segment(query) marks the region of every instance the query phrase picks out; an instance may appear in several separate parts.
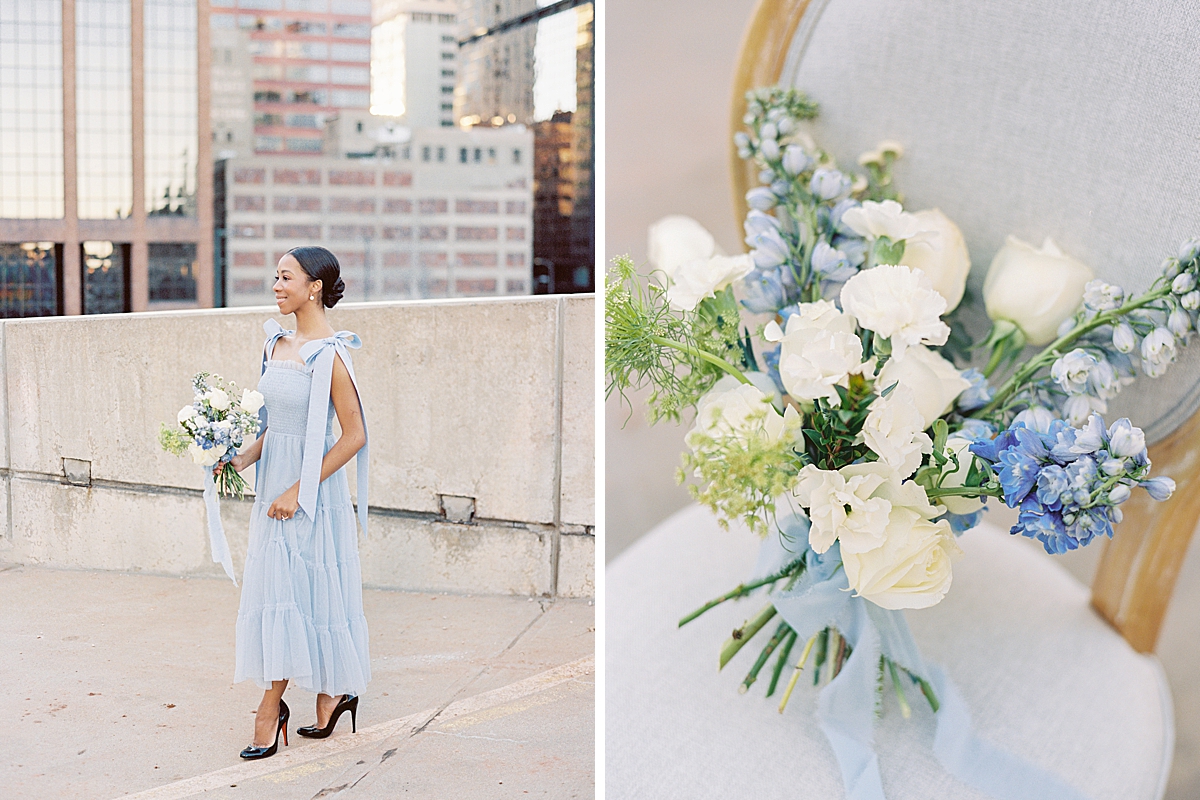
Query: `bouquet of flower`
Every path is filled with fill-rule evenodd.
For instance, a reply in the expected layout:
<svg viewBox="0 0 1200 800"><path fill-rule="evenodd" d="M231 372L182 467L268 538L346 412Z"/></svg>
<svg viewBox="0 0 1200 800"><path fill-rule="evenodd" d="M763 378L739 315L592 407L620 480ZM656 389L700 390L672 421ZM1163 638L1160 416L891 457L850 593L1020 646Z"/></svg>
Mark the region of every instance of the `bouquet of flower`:
<svg viewBox="0 0 1200 800"><path fill-rule="evenodd" d="M767 695L773 694L796 645L803 645L779 712L808 659L833 682L859 646L865 651L858 691L878 694L889 676L906 717L905 674L938 711L935 672L922 663L901 611L940 603L951 586L957 535L977 524L989 497L1020 511L1012 533L1038 539L1051 554L1072 550L1113 534L1123 503L1138 486L1164 501L1175 488L1171 478L1152 476L1143 432L1124 418L1106 425L1107 402L1140 373L1160 377L1198 325L1200 239L1187 240L1146 291L1137 294L1095 278L1090 268L1046 241L1039 249L1011 237L991 261L981 297L992 328L978 343L969 335L962 310L970 259L959 228L939 210L907 211L891 177L903 146L887 141L858 159L861 171L842 170L801 128L818 107L798 91L774 88L748 93L747 131L734 136L740 156L757 164L761 185L747 192L746 255L721 256L708 232L687 217L667 217L651 227L649 257L657 283L640 279L630 258L616 258L605 289L607 393L650 386L650 420L678 419L688 407L696 412L679 478L724 524L737 519L766 539L758 575L680 620L683 625L720 603L765 589L769 602L720 649L721 668L763 629L770 632L741 687L746 691L774 656Z"/></svg>
<svg viewBox="0 0 1200 800"><path fill-rule="evenodd" d="M250 389L242 390L240 401L235 402L238 392L237 386L219 376L200 371L192 380L194 400L179 411L176 426L172 427L165 423L160 427L159 442L165 451L178 455L189 454L197 465L212 469L218 491L225 496L244 496L247 484L237 471L228 466L233 457L254 442L258 435L260 424L258 413L264 401L260 393Z"/></svg>

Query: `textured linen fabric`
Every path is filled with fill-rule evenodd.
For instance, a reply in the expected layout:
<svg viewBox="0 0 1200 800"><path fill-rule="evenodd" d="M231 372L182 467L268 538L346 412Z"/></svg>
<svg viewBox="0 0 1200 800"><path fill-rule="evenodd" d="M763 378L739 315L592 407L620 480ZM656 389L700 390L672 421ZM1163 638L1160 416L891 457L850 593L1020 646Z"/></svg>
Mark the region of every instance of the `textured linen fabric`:
<svg viewBox="0 0 1200 800"><path fill-rule="evenodd" d="M951 2L924 0L812 0L790 51L781 83L801 88L822 106L812 134L846 168L881 139L898 139L907 149L895 172L909 209L939 207L962 228L974 264L971 285L978 292L992 257L1010 233L1037 246L1048 236L1103 277L1137 293L1147 288L1184 239L1200 234L1200 147L1195 120L1200 119L1200 63L1194 48L1200 37L1200 7L1188 0L1124 3L1083 0L1028 0ZM1129 416L1154 441L1168 434L1200 406L1200 348L1192 344L1162 379L1142 379L1110 405L1110 417Z"/></svg>
<svg viewBox="0 0 1200 800"><path fill-rule="evenodd" d="M266 515L272 502L300 479L312 375L300 362L269 360L257 388L264 396L269 422L258 467L257 496L251 514L249 543L237 624L235 682L251 678L264 690L275 680L289 679L294 686L331 695L362 693L370 677L367 627L362 606L361 572L357 546L357 526L344 467L319 484L315 516L311 518L300 510L289 520L276 520ZM326 453L336 440L332 432L333 406L329 401L324 446Z"/></svg>
<svg viewBox="0 0 1200 800"><path fill-rule="evenodd" d="M762 595L726 603L678 630L677 619L752 575L759 540L741 528L723 532L708 511L692 505L661 524L608 566L606 581L606 790L608 798L790 798L837 798L845 796L834 755L813 718L816 695L810 667L804 671L784 715L776 709L791 669L787 667L773 698L764 698L773 659L746 696L737 689L769 635L761 633L719 673L718 650L729 632L767 602ZM1174 745L1170 697L1157 659L1137 654L1090 609L1088 591L1059 566L1004 532L985 524L959 538L965 555L955 563L953 587L942 604L906 614L925 659L942 665L964 695L980 737L1053 772L1094 800L1139 800L1161 797ZM984 795L948 776L931 752L935 718L918 690L907 688L912 717L903 720L888 680L875 735L885 793L890 800L937 798L983 799ZM798 660L801 642L789 660Z"/></svg>

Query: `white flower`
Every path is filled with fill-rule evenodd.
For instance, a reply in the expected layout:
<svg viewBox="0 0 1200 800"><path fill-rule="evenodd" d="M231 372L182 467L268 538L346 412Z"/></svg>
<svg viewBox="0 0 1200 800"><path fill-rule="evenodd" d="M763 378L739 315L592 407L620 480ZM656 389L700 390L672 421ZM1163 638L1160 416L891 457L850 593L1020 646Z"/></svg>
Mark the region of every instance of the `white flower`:
<svg viewBox="0 0 1200 800"><path fill-rule="evenodd" d="M1010 235L991 263L983 288L986 311L990 319L1007 319L1020 327L1031 345L1045 345L1054 340L1059 325L1076 311L1083 296L1085 285L1095 277L1088 266L1062 253L1049 237L1038 250Z"/></svg>
<svg viewBox="0 0 1200 800"><path fill-rule="evenodd" d="M744 439L756 433L764 434L769 441L776 441L788 430L798 428L799 416L794 407L788 407L782 416L772 404L774 389L767 393L758 386L742 383L730 374L722 378L698 402L695 424L685 439L693 450L698 448L697 433L715 439L733 437ZM763 373L751 373L747 377L761 376L769 386L770 378Z"/></svg>
<svg viewBox="0 0 1200 800"><path fill-rule="evenodd" d="M1127 418L1123 418L1113 423L1109 430L1109 451L1113 456L1122 457L1145 457L1146 445L1145 436L1143 430L1132 425Z"/></svg>
<svg viewBox="0 0 1200 800"><path fill-rule="evenodd" d="M1083 301L1086 306L1096 311L1106 311L1118 308L1123 301L1124 291L1120 286L1108 283L1100 279L1093 279L1084 286Z"/></svg>
<svg viewBox="0 0 1200 800"><path fill-rule="evenodd" d="M212 426L215 428L228 431L232 429L234 423L230 420L227 419L223 420L215 421Z"/></svg>
<svg viewBox="0 0 1200 800"><path fill-rule="evenodd" d="M842 215L842 222L853 231L870 240L886 237L893 242L905 241L909 243L924 241L936 245L939 235L936 231L926 227L916 215L903 211L901 204L893 200L886 200L881 202L864 201L861 206L849 209Z"/></svg>
<svg viewBox="0 0 1200 800"><path fill-rule="evenodd" d="M1026 409L1017 414L1013 421L1013 425L1020 423L1031 429L1044 434L1048 433L1055 416L1050 410L1040 406L1035 406Z"/></svg>
<svg viewBox="0 0 1200 800"><path fill-rule="evenodd" d="M809 536L810 545L815 552L824 554L835 541L840 541L844 559L846 552L870 550L881 545L891 506L887 499L872 496L895 472L885 465L876 462L845 467L838 471L821 470L810 464L801 469L794 493L801 505L808 509L811 525Z"/></svg>
<svg viewBox="0 0 1200 800"><path fill-rule="evenodd" d="M947 312L957 307L963 295L968 274L971 266L970 257L962 234L958 227L938 209L917 211L913 215L924 230L937 232L937 242L921 240L910 240L899 263L925 272L933 287L946 301Z"/></svg>
<svg viewBox="0 0 1200 800"><path fill-rule="evenodd" d="M182 424L186 421L191 419L196 416L196 412L193 406L188 405L181 408L177 416L178 423Z"/></svg>
<svg viewBox="0 0 1200 800"><path fill-rule="evenodd" d="M1091 371L1099 365L1099 361L1095 356L1080 348L1076 348L1065 355L1058 358L1051 367L1051 377L1063 390L1070 394L1079 394L1087 391Z"/></svg>
<svg viewBox="0 0 1200 800"><path fill-rule="evenodd" d="M203 396L208 400L211 407L216 410L223 411L229 409L231 402L229 397L222 389L212 389Z"/></svg>
<svg viewBox="0 0 1200 800"><path fill-rule="evenodd" d="M1096 412L1104 413L1107 409L1106 401L1084 394L1076 394L1067 398L1062 407L1063 417L1072 427L1080 427Z"/></svg>
<svg viewBox="0 0 1200 800"><path fill-rule="evenodd" d="M1143 371L1150 377L1156 378L1165 373L1167 366L1176 358L1176 344L1175 337L1167 328L1159 327L1150 333L1142 342L1141 351Z"/></svg>
<svg viewBox="0 0 1200 800"><path fill-rule="evenodd" d="M881 546L864 552L842 550L842 557L850 587L867 600L887 609L926 608L937 604L946 595L952 580L951 558L961 553L947 521L930 521L915 510L901 507L890 511Z"/></svg>
<svg viewBox="0 0 1200 800"><path fill-rule="evenodd" d="M947 341L950 330L939 318L946 309L946 300L933 289L928 277L923 272L901 265L882 265L860 272L848 280L842 288L840 296L843 309L855 317L860 326L891 340L893 357L902 359L908 347L922 343L940 345Z"/></svg>
<svg viewBox="0 0 1200 800"><path fill-rule="evenodd" d="M1122 321L1114 325L1112 339L1114 348L1121 353L1129 353L1133 351L1136 345L1136 341L1133 329L1128 322Z"/></svg>
<svg viewBox="0 0 1200 800"><path fill-rule="evenodd" d="M782 341L779 363L780 378L789 394L797 400L811 401L823 396L836 405L841 401L834 386L848 387L850 374L860 374L872 367L862 362L862 341L854 334L855 324L853 317L843 313L826 300L800 305L800 313L790 315L785 335L774 321L768 324L764 332L768 341Z"/></svg>
<svg viewBox="0 0 1200 800"><path fill-rule="evenodd" d="M961 393L970 387L970 381L964 378L953 364L932 350L919 345L906 349L903 359L892 358L885 364L875 382L876 388L881 391L894 383L912 390L914 402L924 421L923 427L927 427L952 408L955 401Z"/></svg>
<svg viewBox="0 0 1200 800"><path fill-rule="evenodd" d="M958 459L957 469L953 460L949 461L942 469L941 487L946 488L958 488L963 486L976 457L969 450L973 440L960 436L951 435L947 440L947 446ZM938 497L936 502L952 513L962 515L971 514L983 507L985 501L981 498L954 496Z"/></svg>
<svg viewBox="0 0 1200 800"><path fill-rule="evenodd" d="M188 447L189 453L196 464L207 467L215 465L225 453L227 449L225 445L216 445L206 450L193 442Z"/></svg>
<svg viewBox="0 0 1200 800"><path fill-rule="evenodd" d="M899 477L905 478L913 474L923 461L923 454L932 452L932 440L924 431L925 421L916 407L911 389L902 385L897 387L885 397L880 397L873 401L862 428L863 439L869 448L878 455L881 462L896 470Z"/></svg>
<svg viewBox="0 0 1200 800"><path fill-rule="evenodd" d="M710 258L715 253L716 245L714 237L695 219L681 215L670 215L660 219L649 227L648 259L652 269L660 270L671 280L680 266L691 261Z"/></svg>
<svg viewBox="0 0 1200 800"><path fill-rule="evenodd" d="M264 403L264 398L262 394L254 390L244 389L240 403L241 409L245 412L251 414L256 414Z"/></svg>
<svg viewBox="0 0 1200 800"><path fill-rule="evenodd" d="M750 256L746 254L732 257L718 256L685 262L676 269L667 292L668 301L672 307L685 311L690 311L696 307L700 301L748 274L754 266Z"/></svg>

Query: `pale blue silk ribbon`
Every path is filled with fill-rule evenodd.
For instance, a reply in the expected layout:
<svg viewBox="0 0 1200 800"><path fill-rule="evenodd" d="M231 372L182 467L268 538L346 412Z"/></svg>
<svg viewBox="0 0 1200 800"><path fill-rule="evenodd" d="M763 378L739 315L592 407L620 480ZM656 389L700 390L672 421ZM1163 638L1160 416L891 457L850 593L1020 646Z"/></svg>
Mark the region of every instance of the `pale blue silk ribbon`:
<svg viewBox="0 0 1200 800"><path fill-rule="evenodd" d="M849 800L885 800L873 738L880 655L884 655L898 665L930 681L939 702L933 752L950 775L998 800L1086 800L1085 796L1047 771L982 740L972 730L969 710L959 690L938 666L924 663L902 612L884 609L850 592L845 570L839 569L840 557L837 544L820 556L808 548L808 521L799 515L779 519L784 536L768 536L761 547L754 577L770 575L802 554L808 567L800 580L789 590L771 595L777 611L803 642L829 625L835 627L853 649L838 675L820 691L817 702L817 719L835 754Z"/></svg>
<svg viewBox="0 0 1200 800"><path fill-rule="evenodd" d="M310 372L312 379L306 425L304 453L301 469L299 493L299 506L310 519L315 519L318 489L322 464L333 368L335 356L340 356L352 381L359 403L366 439L367 431L359 389L348 350L361 348L361 339L350 331L338 331L334 336L306 343L300 350L300 355ZM357 497L358 515L363 535L367 536L368 494L368 446L365 442L357 455ZM263 372L276 340L291 332L286 330L273 318L263 324L268 337L263 354ZM265 404L260 412L261 430L265 430L267 425Z"/></svg>
<svg viewBox="0 0 1200 800"><path fill-rule="evenodd" d="M220 516L219 505L216 486L211 467L202 467L205 475L203 497L205 503L212 558L214 563L221 563L228 577L237 585L233 570L232 559Z"/></svg>

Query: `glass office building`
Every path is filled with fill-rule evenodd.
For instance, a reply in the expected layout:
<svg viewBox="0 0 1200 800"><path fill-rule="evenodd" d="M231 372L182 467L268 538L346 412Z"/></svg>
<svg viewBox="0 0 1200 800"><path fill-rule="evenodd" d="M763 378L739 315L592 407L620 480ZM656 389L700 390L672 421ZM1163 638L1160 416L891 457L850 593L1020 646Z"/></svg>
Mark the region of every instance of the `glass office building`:
<svg viewBox="0 0 1200 800"><path fill-rule="evenodd" d="M0 0L0 317L104 313L213 305L212 175L197 165L211 163L208 127L209 61L207 5L194 0Z"/></svg>

